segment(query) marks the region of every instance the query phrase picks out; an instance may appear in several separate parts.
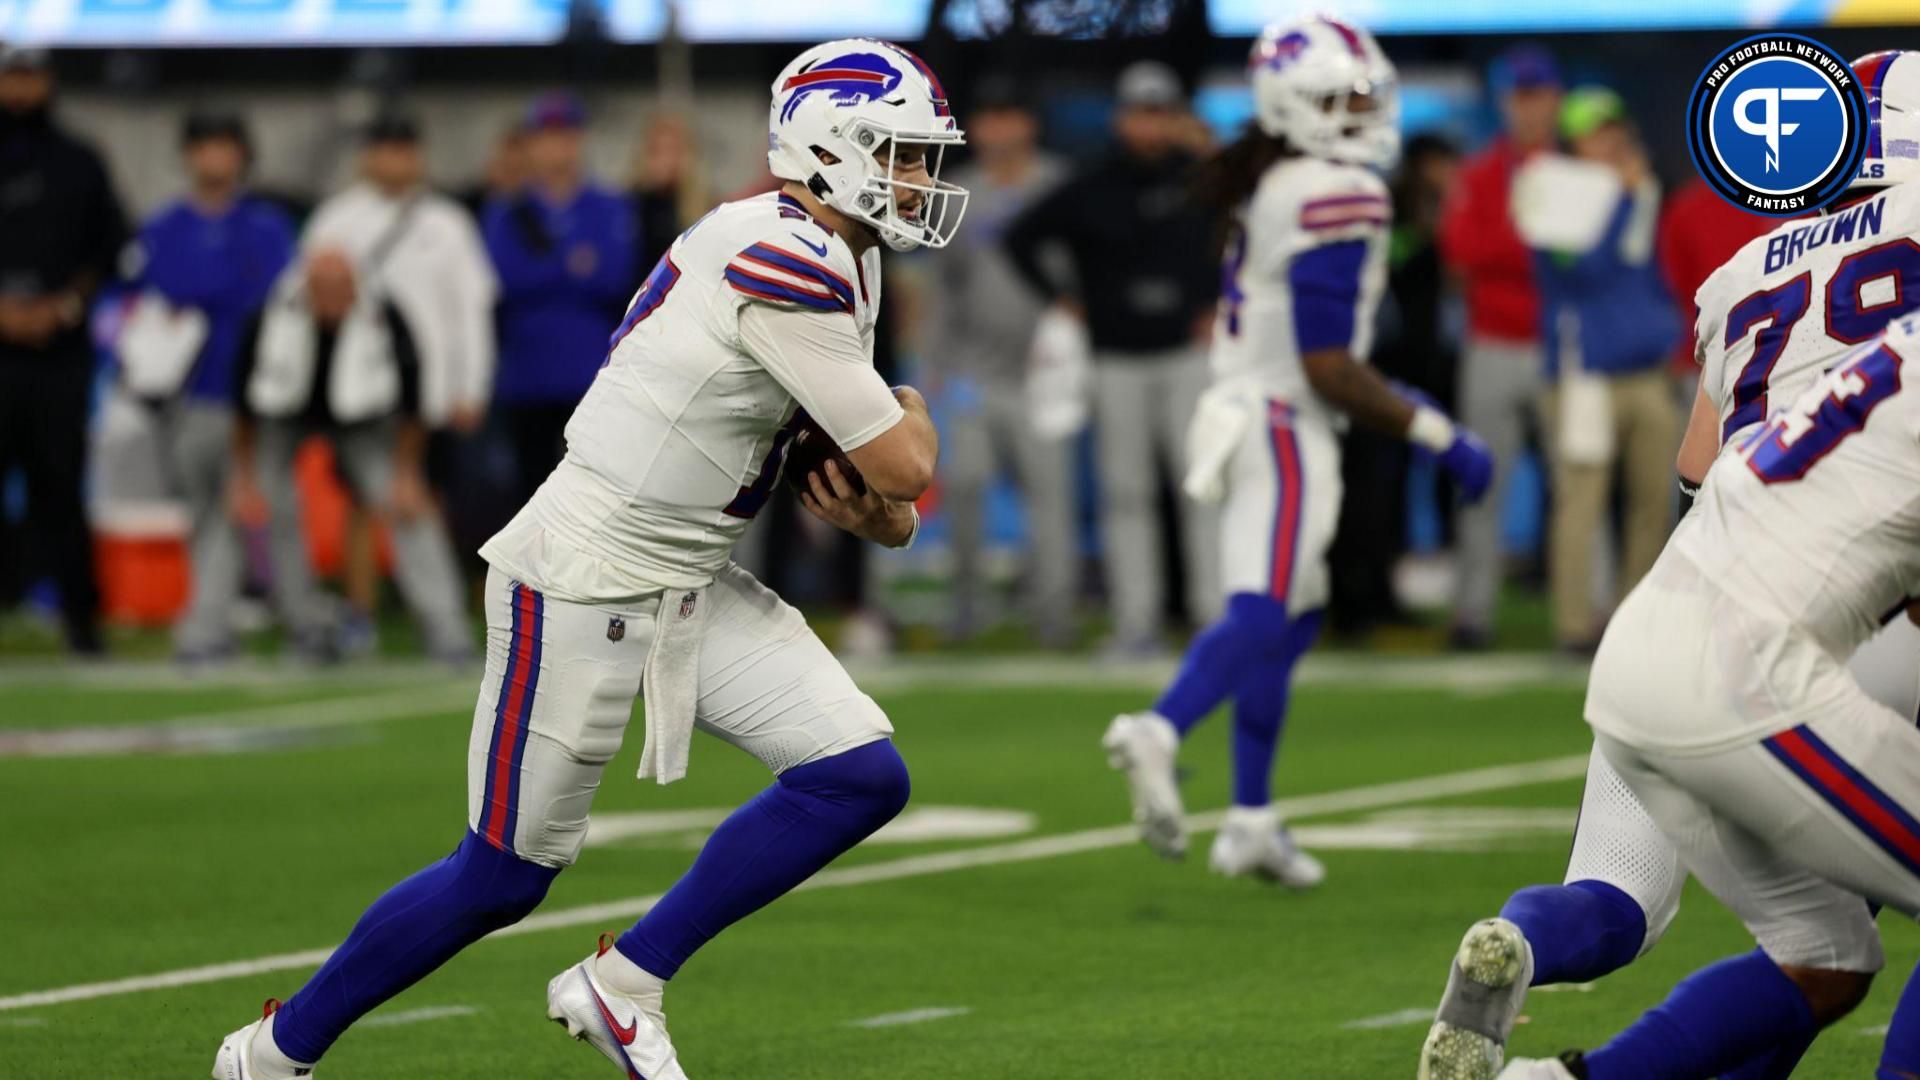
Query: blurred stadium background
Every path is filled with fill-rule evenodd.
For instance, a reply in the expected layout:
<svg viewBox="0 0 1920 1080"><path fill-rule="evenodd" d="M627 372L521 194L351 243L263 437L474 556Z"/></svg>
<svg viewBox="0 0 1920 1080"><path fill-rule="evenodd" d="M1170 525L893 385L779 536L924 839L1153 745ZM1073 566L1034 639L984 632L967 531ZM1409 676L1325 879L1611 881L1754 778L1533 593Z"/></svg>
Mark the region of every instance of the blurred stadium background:
<svg viewBox="0 0 1920 1080"><path fill-rule="evenodd" d="M1008 453L987 472L980 574L958 588L948 485L928 496L924 539L908 552L864 551L781 503L766 513L742 560L801 606L891 714L916 773L917 827L864 846L815 890L728 934L676 998L676 1037L695 1076L1373 1077L1408 1073L1459 930L1522 882L1559 879L1588 739L1579 714L1587 637L1556 622L1548 592L1549 470L1530 431L1498 509L1498 602L1476 620L1454 612L1457 528L1448 494L1419 462L1371 457L1336 552L1335 645L1306 663L1277 787L1332 876L1318 893L1293 897L1155 862L1130 842L1121 792L1095 748L1107 717L1147 701L1208 598L1191 596L1169 461L1151 511L1169 541L1154 570L1166 586L1144 641L1111 615L1096 436L1066 435L1073 572L1066 611L1034 611L1032 511ZM630 294L670 238L717 200L770 187L763 151L768 78L805 42L863 34L909 43L939 71L967 128L975 92L1033 113L1044 150L1070 171L1109 155L1118 75L1141 60L1167 65L1182 86L1183 154L1229 141L1250 114L1241 65L1263 23L1326 8L1375 30L1400 70L1410 165L1396 185L1395 272L1382 365L1457 407L1473 320L1464 276L1436 240L1462 165L1500 136L1514 57L1552 57L1555 85L1604 84L1620 94L1674 208L1695 183L1680 115L1704 59L1739 36L1775 27L1813 34L1848 56L1920 42L1920 4L1895 0L837 0L0 0L0 40L20 69L52 76L54 124L99 152L131 231L188 190L181 129L190 115L243 121L252 150L251 189L298 224L357 177L370 130L418 144L429 183L484 214L525 182L519 138L559 110L582 118L584 177L632 207ZM58 551L21 464L25 412L5 411L0 468L0 783L8 841L0 918L0 1077L188 1075L256 1000L294 987L329 944L375 891L455 838L474 671L427 657L391 585L380 507L364 507L319 446L298 462L308 554L352 632L314 658L276 627L260 508L246 514L245 594L228 627L239 656L180 655L171 632L190 595L189 514L161 463L154 417L124 395L115 351L132 292L104 280L87 313L84 495L102 634L63 626ZM694 780L660 792L627 784L633 738L599 798L607 826L524 935L477 948L345 1039L326 1072L351 1077L594 1075L603 1063L545 1031L535 979L673 880L714 818L758 783L746 761L702 744ZM1532 1051L1592 1042L1659 998L1677 975L1744 942L1737 925L1697 890L1658 954L1604 984L1536 998L1518 1041ZM942 252L890 259L883 371L926 390L944 430L974 422L980 389L939 320ZM434 484L469 587L479 580L470 552L516 507L520 445L498 411L449 442ZM1800 1075L1858 1075L1871 1065L1895 991L1891 984L1822 1041ZM1226 801L1225 733L1214 724L1187 754L1191 807ZM1593 595L1615 594L1619 496L1597 538ZM7 275L39 256L0 231L0 300L21 285ZM1889 968L1911 967L1920 932L1889 924ZM274 887L231 867L265 848L277 862ZM1684 362L1668 370L1677 420L1692 392ZM1681 211L1662 228L1663 245L1702 219ZM75 1033L130 1013L110 1040Z"/></svg>

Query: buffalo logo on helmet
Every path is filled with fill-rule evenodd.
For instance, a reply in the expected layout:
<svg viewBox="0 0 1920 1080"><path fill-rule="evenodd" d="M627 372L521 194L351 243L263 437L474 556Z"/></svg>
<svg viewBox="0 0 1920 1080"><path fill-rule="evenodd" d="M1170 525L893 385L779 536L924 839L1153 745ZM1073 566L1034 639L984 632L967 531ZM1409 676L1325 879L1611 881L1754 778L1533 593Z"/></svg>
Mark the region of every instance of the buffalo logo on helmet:
<svg viewBox="0 0 1920 1080"><path fill-rule="evenodd" d="M1260 42L1252 59L1254 65L1277 71L1299 58L1311 42L1304 32L1296 30L1274 40Z"/></svg>
<svg viewBox="0 0 1920 1080"><path fill-rule="evenodd" d="M844 55L821 63L787 78L780 87L781 92L791 94L782 107L780 119L787 122L802 101L812 94L826 91L835 105L851 105L886 96L899 86L903 74L885 58L869 51Z"/></svg>

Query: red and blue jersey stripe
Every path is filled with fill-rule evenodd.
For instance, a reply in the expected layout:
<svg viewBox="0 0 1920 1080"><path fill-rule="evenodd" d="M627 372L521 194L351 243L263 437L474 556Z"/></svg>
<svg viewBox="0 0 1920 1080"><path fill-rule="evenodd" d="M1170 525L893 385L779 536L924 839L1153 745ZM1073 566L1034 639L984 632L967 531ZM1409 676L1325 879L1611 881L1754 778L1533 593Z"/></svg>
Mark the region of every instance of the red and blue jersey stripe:
<svg viewBox="0 0 1920 1080"><path fill-rule="evenodd" d="M854 312L854 288L845 277L822 263L763 242L747 247L728 264L724 275L731 286L744 294L766 300L797 305L823 311Z"/></svg>

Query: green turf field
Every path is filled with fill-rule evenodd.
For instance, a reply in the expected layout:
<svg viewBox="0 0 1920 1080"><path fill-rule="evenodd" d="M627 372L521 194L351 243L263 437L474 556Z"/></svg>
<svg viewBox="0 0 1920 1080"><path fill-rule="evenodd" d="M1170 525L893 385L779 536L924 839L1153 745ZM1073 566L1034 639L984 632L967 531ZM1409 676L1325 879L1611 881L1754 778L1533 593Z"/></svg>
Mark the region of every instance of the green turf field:
<svg viewBox="0 0 1920 1080"><path fill-rule="evenodd" d="M1301 896L1206 873L1203 846L1185 865L1162 863L1126 838L1123 790L1096 747L1108 716L1148 700L1143 678L973 664L869 680L899 730L923 826L971 822L979 834L865 844L805 890L725 933L675 980L666 1002L683 1062L694 1078L1371 1078L1408 1076L1459 933L1521 884L1559 879L1587 741L1576 680L1548 671L1545 685L1513 685L1498 664L1352 661L1307 671L1282 754L1279 787L1331 874L1321 890ZM46 674L13 667L0 674L0 944L0 1078L203 1077L222 1034L255 1016L261 999L288 994L377 892L454 846L463 825L468 686L429 676L257 672L227 685L140 676ZM613 1077L615 1068L544 1020L544 981L622 925L686 866L709 817L647 818L640 811L724 811L766 782L755 762L712 739L696 741L690 779L665 789L633 780L637 736L609 770L595 811L622 830L560 879L537 923L480 944L349 1032L318 1071L323 1080L436 1077ZM1697 889L1657 953L1599 985L1534 996L1515 1043L1523 1053L1597 1044L1695 966L1749 945L1738 925ZM1800 1076L1866 1075L1905 973L1920 953L1920 932L1888 918L1889 972L1865 1006L1822 1038ZM1185 751L1189 808L1210 811L1227 800L1226 724L1215 721ZM42 993L128 980L109 992L46 1004ZM1000 814L930 814L942 806Z"/></svg>

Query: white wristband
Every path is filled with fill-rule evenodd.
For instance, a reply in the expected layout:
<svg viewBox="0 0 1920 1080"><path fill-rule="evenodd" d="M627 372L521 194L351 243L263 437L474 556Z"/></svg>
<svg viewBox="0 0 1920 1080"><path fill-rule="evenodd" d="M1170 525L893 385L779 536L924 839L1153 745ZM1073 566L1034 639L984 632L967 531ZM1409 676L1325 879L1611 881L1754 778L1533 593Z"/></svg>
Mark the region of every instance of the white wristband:
<svg viewBox="0 0 1920 1080"><path fill-rule="evenodd" d="M1438 454L1443 453L1452 445L1455 437L1454 423L1438 410L1426 405L1416 405L1413 417L1405 435L1409 442Z"/></svg>

